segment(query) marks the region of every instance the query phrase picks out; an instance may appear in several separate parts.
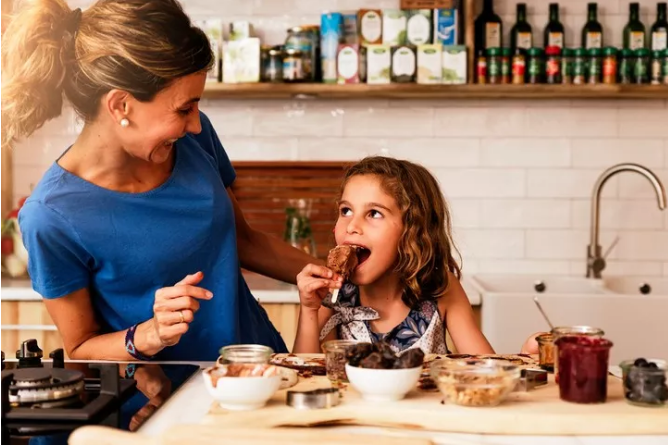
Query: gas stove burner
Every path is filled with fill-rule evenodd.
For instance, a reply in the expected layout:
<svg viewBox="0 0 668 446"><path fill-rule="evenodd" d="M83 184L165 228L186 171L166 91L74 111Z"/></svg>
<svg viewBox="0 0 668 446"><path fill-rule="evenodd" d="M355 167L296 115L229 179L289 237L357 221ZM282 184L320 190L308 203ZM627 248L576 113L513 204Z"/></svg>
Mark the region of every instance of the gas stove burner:
<svg viewBox="0 0 668 446"><path fill-rule="evenodd" d="M65 405L70 406L84 391L84 375L80 371L64 369L53 369L27 368L13 370L13 380L9 390L9 402L14 406L47 407L61 407Z"/></svg>

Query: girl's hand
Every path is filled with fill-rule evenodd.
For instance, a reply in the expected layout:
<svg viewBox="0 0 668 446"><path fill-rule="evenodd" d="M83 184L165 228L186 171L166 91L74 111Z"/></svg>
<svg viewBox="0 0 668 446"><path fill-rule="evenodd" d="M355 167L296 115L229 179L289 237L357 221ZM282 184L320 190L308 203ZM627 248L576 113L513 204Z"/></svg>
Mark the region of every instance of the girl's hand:
<svg viewBox="0 0 668 446"><path fill-rule="evenodd" d="M164 346L171 346L178 343L182 335L186 333L190 324L194 319L194 314L199 308L199 299L209 300L214 296L211 292L203 288L195 286L203 279L203 274L200 272L187 276L174 286L158 289L155 294L155 299L153 308L154 314L153 320L160 342Z"/></svg>
<svg viewBox="0 0 668 446"><path fill-rule="evenodd" d="M539 350L538 344L535 338L540 335L546 332L538 332L533 334L526 340L521 349L521 353L526 354L538 354Z"/></svg>
<svg viewBox="0 0 668 446"><path fill-rule="evenodd" d="M321 306L323 300L330 289L339 288L342 286L342 277L335 274L329 269L323 266L312 264L308 264L297 276L297 285L299 290L300 302L302 307L317 311Z"/></svg>

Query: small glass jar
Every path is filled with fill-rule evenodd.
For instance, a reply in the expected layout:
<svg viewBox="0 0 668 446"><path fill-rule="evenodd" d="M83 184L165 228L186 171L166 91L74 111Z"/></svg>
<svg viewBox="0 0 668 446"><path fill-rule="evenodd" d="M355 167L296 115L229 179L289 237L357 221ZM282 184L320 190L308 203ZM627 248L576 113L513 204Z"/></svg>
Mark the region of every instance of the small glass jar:
<svg viewBox="0 0 668 446"><path fill-rule="evenodd" d="M587 65L587 51L583 48L578 48L574 50L573 83L577 85L581 85L586 83Z"/></svg>
<svg viewBox="0 0 668 446"><path fill-rule="evenodd" d="M650 66L650 83L653 85L660 85L663 79L662 72L663 65L662 61L663 51L656 50L652 52L652 56Z"/></svg>
<svg viewBox="0 0 668 446"><path fill-rule="evenodd" d="M537 47L533 47L528 50L528 56L527 83L532 84L539 84L544 83L545 75L544 53L542 49Z"/></svg>
<svg viewBox="0 0 668 446"><path fill-rule="evenodd" d="M487 84L487 59L486 55L485 50L479 50L477 55L476 62L476 79L478 84Z"/></svg>
<svg viewBox="0 0 668 446"><path fill-rule="evenodd" d="M668 388L666 384L666 375L668 372L666 368L666 361L649 359L645 360L640 359L623 361L620 365L623 373L623 378L624 394L626 399L630 404L648 407L660 407L668 404ZM644 363L637 363L640 361Z"/></svg>
<svg viewBox="0 0 668 446"><path fill-rule="evenodd" d="M512 84L525 84L526 68L526 57L524 53L521 49L517 48L513 56L512 63Z"/></svg>
<svg viewBox="0 0 668 446"><path fill-rule="evenodd" d="M602 80L602 67L601 48L590 48L587 53L587 84L600 84Z"/></svg>
<svg viewBox="0 0 668 446"><path fill-rule="evenodd" d="M303 54L301 50L293 49L286 49L284 54L283 63L283 80L286 82L303 82L307 79L304 71Z"/></svg>
<svg viewBox="0 0 668 446"><path fill-rule="evenodd" d="M538 344L539 352L539 366L545 370L552 372L554 371L554 335L550 333L543 333L535 338Z"/></svg>
<svg viewBox="0 0 668 446"><path fill-rule="evenodd" d="M240 344L236 345L231 345L220 348L220 356L218 359L218 364L245 363L261 364L268 363L274 352L271 348L263 345L253 344Z"/></svg>
<svg viewBox="0 0 668 446"><path fill-rule="evenodd" d="M555 379L557 383L559 382L558 363L558 348L556 342L561 336L571 336L575 335L593 337L601 337L605 334L603 330L598 328L587 326L565 326L563 327L556 327L550 332L554 337L554 349L553 354L555 359L554 364Z"/></svg>
<svg viewBox="0 0 668 446"><path fill-rule="evenodd" d="M489 84L501 84L501 48L495 48L487 48L487 80Z"/></svg>
<svg viewBox="0 0 668 446"><path fill-rule="evenodd" d="M620 84L630 84L633 82L634 64L634 54L633 50L627 49L623 49L620 53L619 61L618 66L618 79Z"/></svg>
<svg viewBox="0 0 668 446"><path fill-rule="evenodd" d="M501 50L501 84L511 84L511 72L512 74L511 65L511 49L507 47L503 47Z"/></svg>
<svg viewBox="0 0 668 446"><path fill-rule="evenodd" d="M263 47L261 56L262 64L261 78L263 82L283 82L283 50L281 46L269 47Z"/></svg>
<svg viewBox="0 0 668 446"><path fill-rule="evenodd" d="M650 53L648 49L644 48L640 48L635 50L634 55L634 64L633 83L638 84L644 84L649 83L649 59Z"/></svg>
<svg viewBox="0 0 668 446"><path fill-rule="evenodd" d="M617 84L617 49L613 47L606 47L603 51L603 58L602 69L603 73L602 80L604 84Z"/></svg>
<svg viewBox="0 0 668 446"><path fill-rule="evenodd" d="M562 73L562 84L572 84L573 82L574 55L574 51L569 48L564 48L562 52L562 67L561 71Z"/></svg>
<svg viewBox="0 0 668 446"><path fill-rule="evenodd" d="M599 403L605 403L607 396L608 366L610 349L613 345L611 341L600 337L576 336L562 336L555 341L558 351L558 360L560 377L559 382L560 398L565 401L584 404Z"/></svg>
<svg viewBox="0 0 668 446"><path fill-rule="evenodd" d="M546 83L551 84L562 84L561 65L562 65L561 60L562 59L561 52L561 48L557 46L550 46L545 49L546 57L546 65L545 69L546 73Z"/></svg>
<svg viewBox="0 0 668 446"><path fill-rule="evenodd" d="M327 378L329 379L333 387L340 387L342 383L347 383L348 380L345 368L347 361L347 352L350 347L358 343L358 341L350 340L331 340L323 343L322 348L325 354L325 361Z"/></svg>

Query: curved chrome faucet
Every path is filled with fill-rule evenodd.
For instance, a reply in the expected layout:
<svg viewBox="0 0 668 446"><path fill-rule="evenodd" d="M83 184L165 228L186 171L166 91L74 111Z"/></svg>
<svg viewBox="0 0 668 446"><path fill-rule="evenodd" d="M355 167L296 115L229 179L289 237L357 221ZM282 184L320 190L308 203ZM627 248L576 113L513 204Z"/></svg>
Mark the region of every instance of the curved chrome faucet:
<svg viewBox="0 0 668 446"><path fill-rule="evenodd" d="M599 239L600 211L600 198L602 189L605 183L613 176L618 173L627 171L632 172L636 172L647 178L656 191L659 210L665 210L667 201L666 192L664 187L660 180L652 171L645 167L637 164L629 163L623 163L611 167L606 170L600 175L595 184L592 197L591 214L590 243L588 247L587 258L587 272L586 277L601 278L601 273L606 265L605 259L601 252L601 247L598 243Z"/></svg>

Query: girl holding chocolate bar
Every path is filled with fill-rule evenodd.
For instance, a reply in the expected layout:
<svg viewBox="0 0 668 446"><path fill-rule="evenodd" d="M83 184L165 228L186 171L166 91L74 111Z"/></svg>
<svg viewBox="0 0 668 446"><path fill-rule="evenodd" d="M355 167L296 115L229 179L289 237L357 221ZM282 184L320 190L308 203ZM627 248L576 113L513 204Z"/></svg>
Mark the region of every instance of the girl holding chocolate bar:
<svg viewBox="0 0 668 446"><path fill-rule="evenodd" d="M460 283L461 274L452 237L450 211L436 179L423 167L407 161L384 157L369 157L352 166L345 175L339 201L339 214L334 231L337 245L354 245L358 264L344 281L341 275L324 266L309 264L297 276L301 305L294 353L319 352L322 341L333 339L352 339L365 342L375 342L382 339L389 343L395 352L419 347L426 353L448 353L445 334L447 329L459 353L476 354L494 353L493 349L478 327L470 303ZM522 351L532 351L536 348L527 341ZM331 298L333 289L339 289L336 302Z"/></svg>

